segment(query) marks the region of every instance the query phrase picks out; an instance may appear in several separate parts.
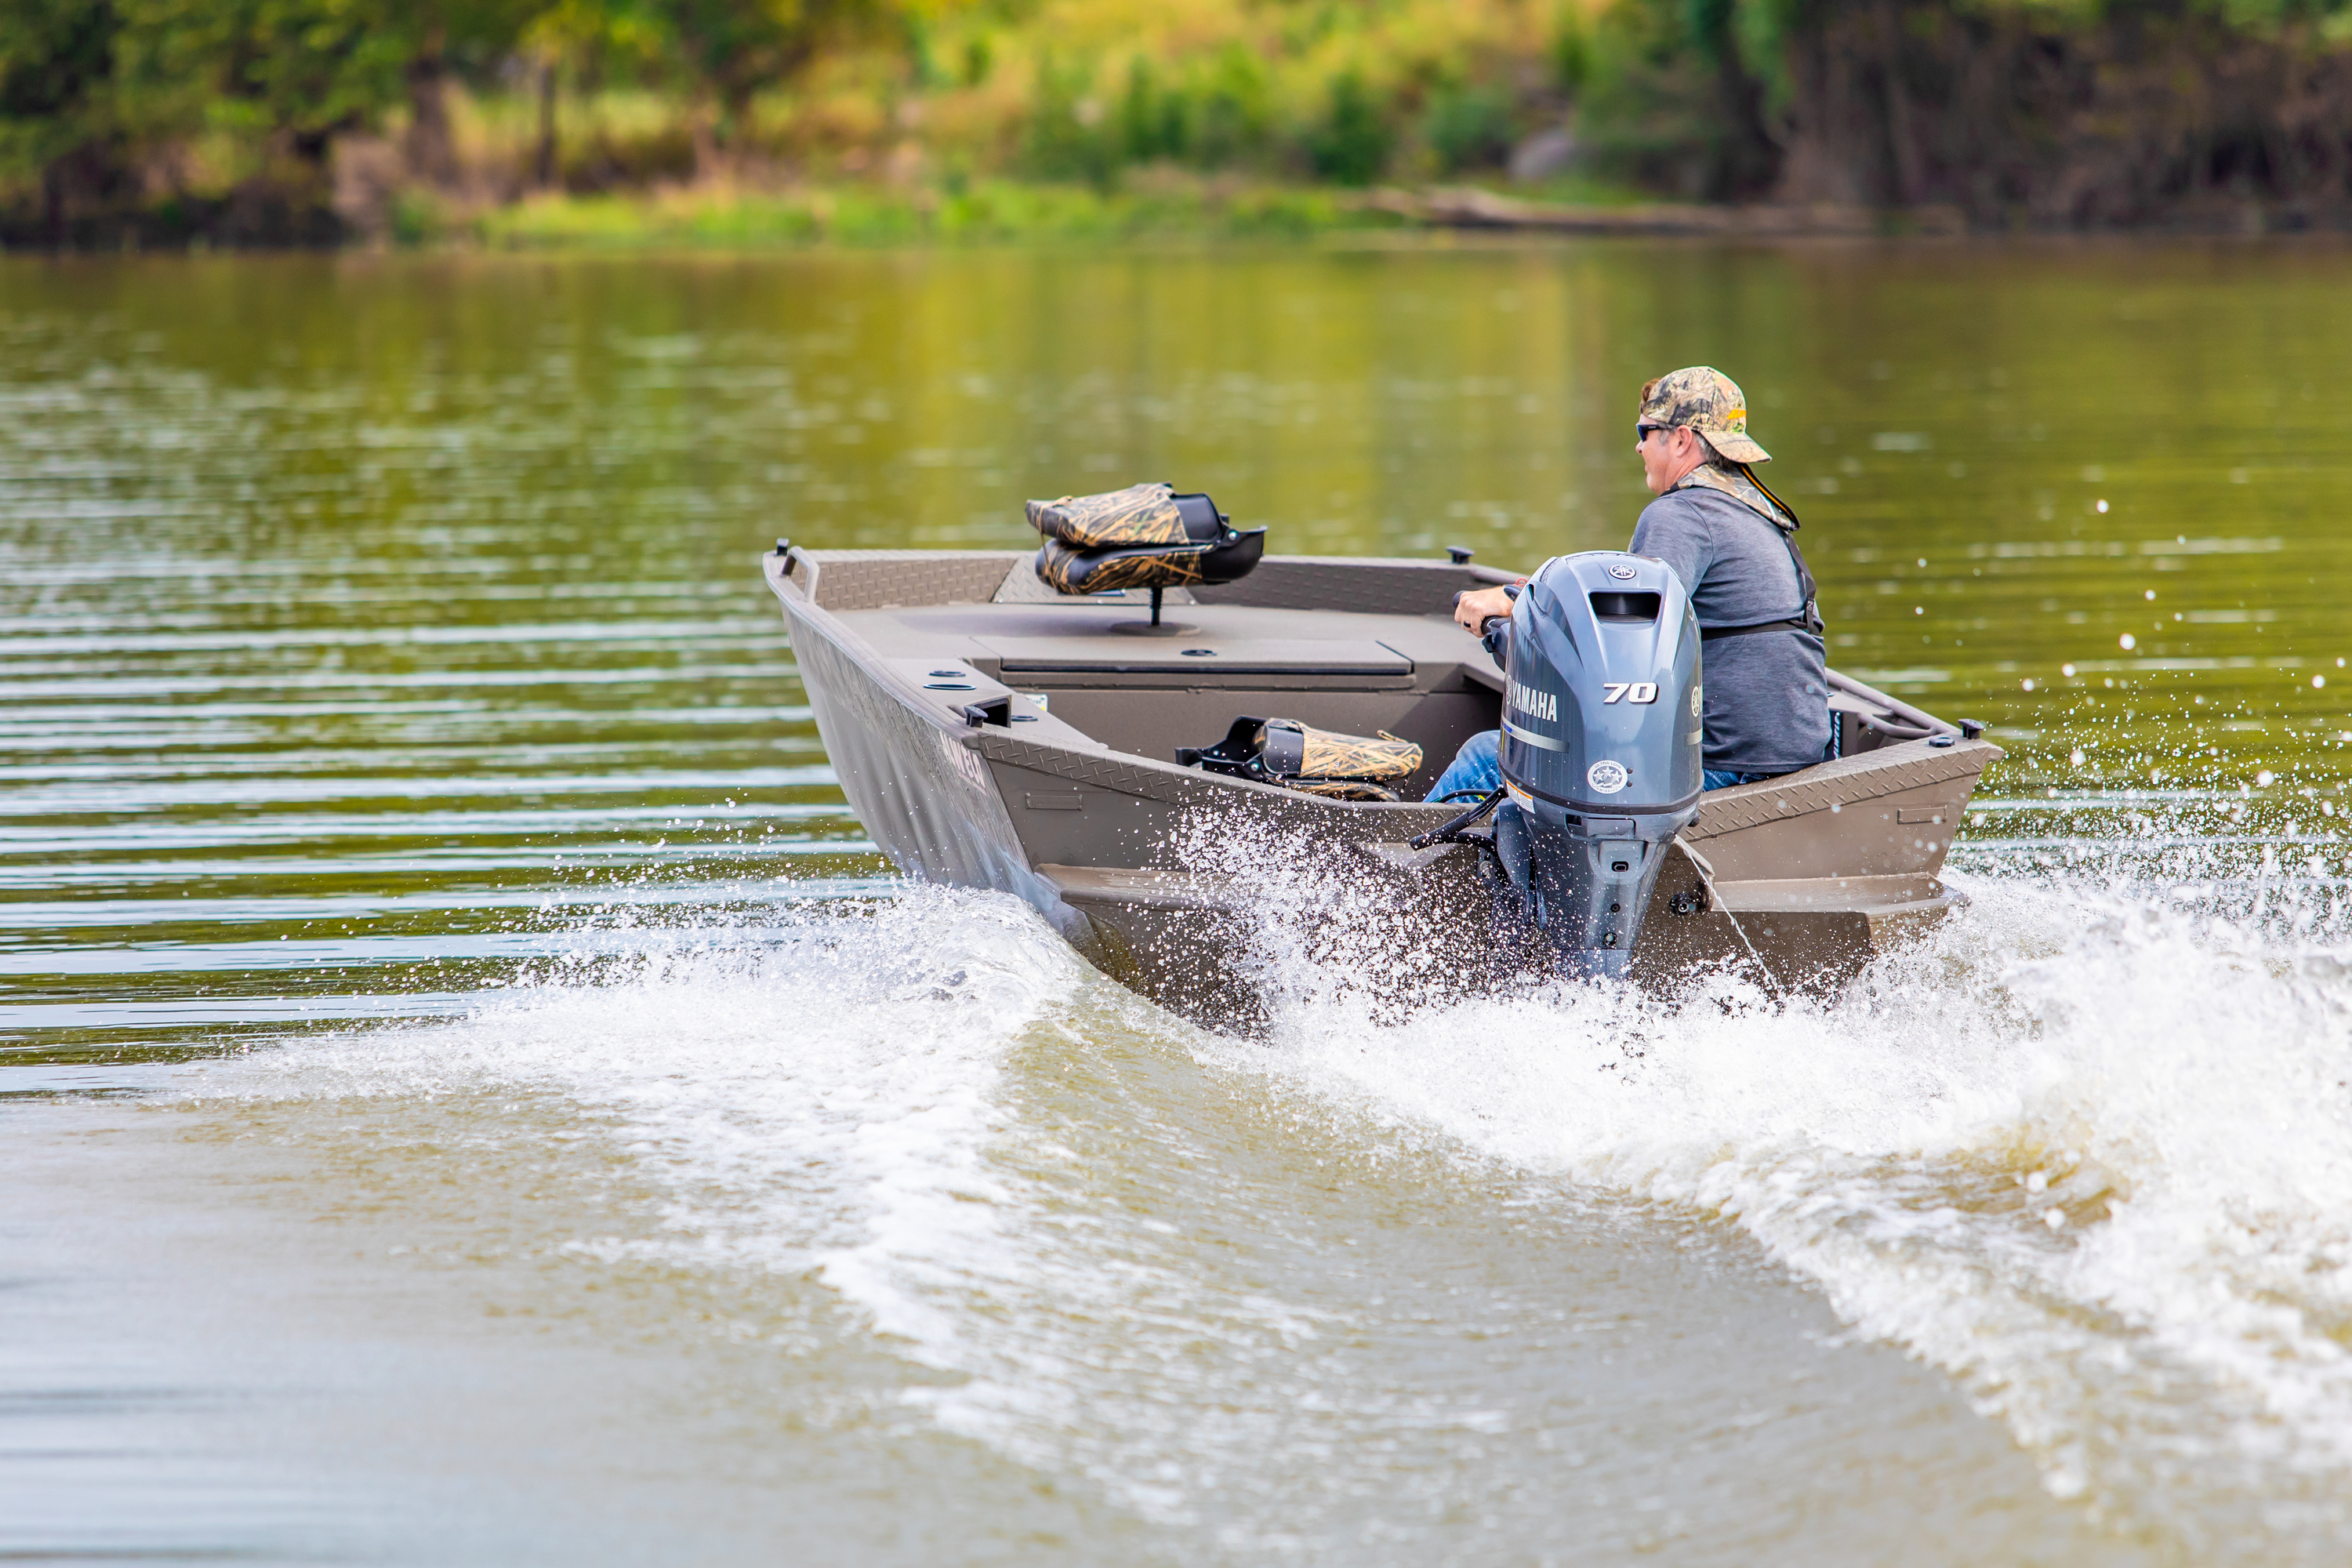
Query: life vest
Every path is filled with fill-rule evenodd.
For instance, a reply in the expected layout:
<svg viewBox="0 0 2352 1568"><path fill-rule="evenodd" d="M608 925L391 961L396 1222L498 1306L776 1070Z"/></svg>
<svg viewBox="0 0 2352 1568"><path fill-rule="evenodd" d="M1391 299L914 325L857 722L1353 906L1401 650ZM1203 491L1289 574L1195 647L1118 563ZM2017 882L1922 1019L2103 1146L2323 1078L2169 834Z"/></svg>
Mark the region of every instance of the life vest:
<svg viewBox="0 0 2352 1568"><path fill-rule="evenodd" d="M1701 629L1702 642L1787 628L1822 636L1826 627L1819 610L1816 583L1792 535L1801 523L1793 510L1765 487L1748 465L1707 462L1685 476L1668 490L1705 488L1728 496L1758 513L1775 528L1788 550L1800 586L1801 605L1796 616L1736 626L1707 626Z"/></svg>

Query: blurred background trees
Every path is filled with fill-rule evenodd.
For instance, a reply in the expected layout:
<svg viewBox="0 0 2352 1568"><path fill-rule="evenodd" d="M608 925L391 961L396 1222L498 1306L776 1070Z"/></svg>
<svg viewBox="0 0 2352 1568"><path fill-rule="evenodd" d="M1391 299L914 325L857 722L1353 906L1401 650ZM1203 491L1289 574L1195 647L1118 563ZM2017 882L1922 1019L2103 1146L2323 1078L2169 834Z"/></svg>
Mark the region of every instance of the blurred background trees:
<svg viewBox="0 0 2352 1568"><path fill-rule="evenodd" d="M1952 209L1979 226L2147 223L2257 201L2326 221L2352 206L2352 0L0 0L0 236L10 242L303 241L401 234L552 193L874 184L953 195L977 179L1140 189L1181 184L1507 182L1554 198L1797 202Z"/></svg>

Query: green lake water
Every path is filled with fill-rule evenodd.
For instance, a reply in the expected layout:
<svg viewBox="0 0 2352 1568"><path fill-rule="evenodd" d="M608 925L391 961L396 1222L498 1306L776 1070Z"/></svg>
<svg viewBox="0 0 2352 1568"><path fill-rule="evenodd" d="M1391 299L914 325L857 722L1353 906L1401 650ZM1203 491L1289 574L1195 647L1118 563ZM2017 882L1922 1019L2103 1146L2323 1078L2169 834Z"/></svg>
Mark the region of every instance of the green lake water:
<svg viewBox="0 0 2352 1568"><path fill-rule="evenodd" d="M2352 338L2352 255L2330 244L1566 245L639 258L0 258L0 1557L129 1560L943 1563L2337 1563L2352 1531L2352 958L2336 833L2352 709L2340 368ZM1023 546L1022 500L1160 478L1203 489L1283 553L1433 555L1458 544L1499 565L1622 543L1646 495L1630 445L1640 382L1694 361L1737 376L1821 587L1835 665L2003 744L1952 861L1970 908L1832 1003L1778 1005L1727 981L1664 1003L1577 990L1365 1016L1308 974L1266 1038L1205 1034L1100 978L1023 909L898 882L842 802L755 558L767 546Z"/></svg>

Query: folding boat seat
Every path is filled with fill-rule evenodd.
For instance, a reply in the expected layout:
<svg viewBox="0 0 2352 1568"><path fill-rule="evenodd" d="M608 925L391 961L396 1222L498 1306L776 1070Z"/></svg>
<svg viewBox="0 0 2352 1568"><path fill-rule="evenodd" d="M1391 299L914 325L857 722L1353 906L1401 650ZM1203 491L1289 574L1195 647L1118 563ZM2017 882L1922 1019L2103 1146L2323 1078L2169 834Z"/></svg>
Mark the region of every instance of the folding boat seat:
<svg viewBox="0 0 2352 1568"><path fill-rule="evenodd" d="M1167 483L1141 483L1114 492L1026 502L1027 520L1046 538L1036 557L1037 576L1058 593L1079 595L1144 587L1158 592L1171 586L1212 585L1237 581L1255 568L1264 552L1265 530L1234 531L1206 493L1176 494Z"/></svg>

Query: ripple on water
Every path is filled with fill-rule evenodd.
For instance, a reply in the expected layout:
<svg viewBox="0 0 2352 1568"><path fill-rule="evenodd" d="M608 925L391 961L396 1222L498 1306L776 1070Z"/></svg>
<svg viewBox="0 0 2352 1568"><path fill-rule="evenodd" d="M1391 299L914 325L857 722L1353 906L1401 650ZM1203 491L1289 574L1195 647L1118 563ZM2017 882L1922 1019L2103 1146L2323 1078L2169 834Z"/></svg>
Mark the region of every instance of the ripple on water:
<svg viewBox="0 0 2352 1568"><path fill-rule="evenodd" d="M1217 454L1293 549L1434 552L1439 515L1491 557L1614 542L1640 496L1585 390L1628 367L1558 360L1576 333L1480 331L1463 278L1650 302L1686 258L1038 261L906 269L969 308L878 310L808 260L768 293L700 263L610 290L481 272L173 272L219 313L68 268L0 309L0 1095L131 1089L182 1117L157 1181L300 1221L243 1256L364 1237L373 1269L423 1253L505 1310L586 1324L581 1362L497 1402L516 1411L625 1378L617 1345L665 1344L626 1422L697 1432L661 1400L688 1384L724 1416L694 1453L715 1467L750 1451L926 1531L929 1562L1049 1491L1107 1500L1094 1560L2342 1560L2352 1464L2344 868L2314 806L2176 784L2146 683L2293 689L2276 731L2233 707L2196 728L2215 779L2282 766L2288 721L2333 715L2307 669L2262 639L2334 625L2312 584L2335 536L2292 408L2233 396L2280 474L2241 531L2234 589L2286 605L2285 620L2183 606L2193 658L2086 663L2063 708L2011 698L2021 763L1979 803L1958 877L1976 904L1833 1004L1776 1004L1737 975L1663 1002L1560 987L1518 996L1415 996L1411 949L1303 942L1281 919L1256 934L1281 1003L1265 1038L1198 1034L1093 976L1032 915L888 880L824 763L805 695L749 556L788 514L831 542L1018 541L1018 514L975 498L1066 489L1073 451ZM2046 411L1960 358L1919 372L1937 442L2034 496L2033 537L1916 555L1906 532L1975 539L1978 503L1938 480L1902 488L1899 451L1810 512L1855 662L1954 693L2055 687L2108 590L2168 538L2050 523L2083 435L2029 450ZM1130 382L999 335L1022 295L1128 321L1132 290L1177 268L1200 299L1357 311L1394 346L1286 361L1281 332L1136 350ZM48 1543L158 1552L258 1539L245 1528L313 1505L239 1493L220 1531L171 1500L110 1536L108 1501L169 1489L63 1491ZM1823 455L1902 387L1812 382ZM2025 1469L1939 1380L1975 1399L2038 1465L2046 1488L2087 1507L2003 1497ZM2245 356L2267 378L2333 307L2306 279L2291 337ZM2117 782L2101 790L2023 752L2083 738ZM359 1246L311 1268L392 1300L425 1278L360 1272ZM1771 256L1757 284L1814 277L1843 321L1853 276ZM2178 410L2145 405L2162 376L2113 377L2136 440ZM2008 288L1969 354L2053 299ZM1005 1458L968 1491L941 1434ZM468 1454L486 1468L546 1438L521 1426ZM488 1318L483 1301L425 1316L425 1336ZM211 1260L163 1280L166 1319Z"/></svg>
<svg viewBox="0 0 2352 1568"><path fill-rule="evenodd" d="M589 1135L625 1161L646 1222L570 1235L561 1247L597 1267L811 1277L856 1307L869 1333L938 1375L905 1388L940 1424L1050 1473L1083 1473L1148 1519L1251 1552L1349 1529L1344 1474L1309 1479L1313 1455L1383 1449L1496 1455L1529 1434L1531 1387L1459 1385L1439 1363L1375 1371L1363 1347L1395 1331L1384 1310L1263 1228L1314 1227L1267 1195L1311 1170L1476 1228L1518 1205L1663 1232L1726 1221L1821 1291L1848 1325L1942 1367L2036 1459L2048 1489L2221 1560L2326 1561L2352 1530L2340 1497L2352 1458L2351 1291L2352 1136L2347 944L2326 930L2295 942L2104 884L1972 876L1970 910L1832 1002L1778 1003L1733 976L1664 1001L1580 984L1399 1009L1340 973L1353 960L1325 947L1259 1040L1193 1032L1089 973L1026 909L992 896L940 893L618 931L536 962L526 983L455 1020L320 1036L181 1079L199 1101L537 1103L498 1135L510 1146ZM1490 1333L1528 1332L1542 1308L1484 1295ZM1410 1263L1381 1284L1402 1304L1430 1298ZM1277 930L1261 953L1276 972L1294 963Z"/></svg>

